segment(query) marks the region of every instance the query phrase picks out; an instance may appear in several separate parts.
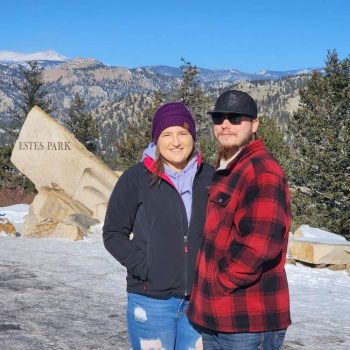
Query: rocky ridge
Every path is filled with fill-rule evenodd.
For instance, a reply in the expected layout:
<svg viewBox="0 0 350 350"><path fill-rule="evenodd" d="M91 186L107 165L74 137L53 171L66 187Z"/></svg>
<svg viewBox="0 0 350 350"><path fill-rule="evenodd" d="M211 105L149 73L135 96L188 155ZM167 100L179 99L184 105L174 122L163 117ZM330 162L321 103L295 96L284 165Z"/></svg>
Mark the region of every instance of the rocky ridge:
<svg viewBox="0 0 350 350"><path fill-rule="evenodd" d="M71 60L61 61L39 61L45 67L44 76L49 98L52 104L52 116L62 122L67 118L69 106L75 94L79 93L84 99L104 132L101 142L104 147L111 144L111 140L122 135L127 122L141 115L145 107L149 104L152 94L159 90L168 94L175 90L179 83L179 69L174 67L170 71L167 66L162 70L156 67L130 68L107 66L94 59L76 58ZM239 71L231 70L229 75L223 70L213 71L202 69L199 76L202 86L213 99L223 90L229 88L238 88L248 92L257 100L259 107L259 114L276 117L281 124L285 124L287 117L297 109L299 101L299 88L305 85L310 75L299 75L277 79L274 75L271 80L251 80L259 76L238 75ZM0 128L8 119L8 111L19 97L14 85L21 80L20 66L23 62L0 63ZM270 74L267 72L263 72L260 76ZM2 143L6 141L6 137L2 137Z"/></svg>

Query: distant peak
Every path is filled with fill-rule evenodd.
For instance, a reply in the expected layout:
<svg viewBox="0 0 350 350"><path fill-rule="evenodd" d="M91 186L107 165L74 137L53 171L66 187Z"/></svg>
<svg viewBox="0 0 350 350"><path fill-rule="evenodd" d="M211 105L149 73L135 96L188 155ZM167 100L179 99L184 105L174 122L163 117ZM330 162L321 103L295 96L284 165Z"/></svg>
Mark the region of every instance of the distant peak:
<svg viewBox="0 0 350 350"><path fill-rule="evenodd" d="M64 56L53 50L47 50L49 51L45 51L30 53L22 53L10 51L0 51L0 61L15 62L21 62L34 60L41 61L66 61L68 58Z"/></svg>
<svg viewBox="0 0 350 350"><path fill-rule="evenodd" d="M103 63L93 58L88 58L76 57L72 59L67 61L64 66L69 67L79 68L83 68L95 66L103 66Z"/></svg>

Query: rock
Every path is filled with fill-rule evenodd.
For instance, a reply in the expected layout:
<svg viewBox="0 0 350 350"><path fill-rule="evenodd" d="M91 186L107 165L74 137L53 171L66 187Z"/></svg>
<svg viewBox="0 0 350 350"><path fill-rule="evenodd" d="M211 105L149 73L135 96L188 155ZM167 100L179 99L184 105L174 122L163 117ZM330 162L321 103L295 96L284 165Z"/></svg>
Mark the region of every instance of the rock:
<svg viewBox="0 0 350 350"><path fill-rule="evenodd" d="M297 229L293 235L290 235L289 246L289 251L292 258L299 261L315 265L324 265L322 266L335 265L331 268L335 269L341 266L345 266L350 264L350 242L343 237L339 235L305 225L302 225Z"/></svg>
<svg viewBox="0 0 350 350"><path fill-rule="evenodd" d="M94 219L85 215L81 213L77 214L74 214L70 215L65 218L64 222L68 224L73 224L77 226L83 230L83 231L89 229L89 227L99 223L100 222L96 219Z"/></svg>
<svg viewBox="0 0 350 350"><path fill-rule="evenodd" d="M74 240L81 240L87 233L88 229L91 225L96 224L98 220L91 218L92 212L80 202L67 195L62 188L44 186L36 196L29 208L29 212L24 222L22 229L25 236L36 237L56 237Z"/></svg>
<svg viewBox="0 0 350 350"><path fill-rule="evenodd" d="M287 257L286 262L286 264L296 265L296 262L293 258Z"/></svg>
<svg viewBox="0 0 350 350"><path fill-rule="evenodd" d="M102 161L90 152L65 128L38 107L34 107L27 116L15 145L11 159L12 163L34 183L39 193L44 186L57 187L63 189L66 195L82 204L91 211L91 216L103 222L108 200L112 190L119 176L105 165Z"/></svg>
<svg viewBox="0 0 350 350"><path fill-rule="evenodd" d="M343 236L336 234L317 228L310 227L309 225L301 225L293 234L294 238L304 238L304 240L311 241L334 244L334 243L338 243L342 244L347 242L345 238Z"/></svg>
<svg viewBox="0 0 350 350"><path fill-rule="evenodd" d="M343 270L347 270L347 265L326 265L325 267L330 270L335 271Z"/></svg>
<svg viewBox="0 0 350 350"><path fill-rule="evenodd" d="M27 116L15 145L11 158L12 163L34 183L38 192L29 209L29 213L25 219L23 227L24 236L37 237L57 237L78 240L83 238L87 233L90 226L99 222L103 222L108 200L116 182L120 176L120 172L114 172L106 166L103 162L90 152L68 131L60 124L39 108L35 106Z"/></svg>
<svg viewBox="0 0 350 350"><path fill-rule="evenodd" d="M16 229L14 225L6 218L2 218L1 216L0 221L0 232L4 232L8 235L16 236Z"/></svg>

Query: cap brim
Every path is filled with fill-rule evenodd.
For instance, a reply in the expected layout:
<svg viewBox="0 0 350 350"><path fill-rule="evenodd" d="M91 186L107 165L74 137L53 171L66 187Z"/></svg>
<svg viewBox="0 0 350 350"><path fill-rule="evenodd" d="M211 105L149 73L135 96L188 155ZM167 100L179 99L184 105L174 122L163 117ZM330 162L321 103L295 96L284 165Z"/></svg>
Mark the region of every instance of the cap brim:
<svg viewBox="0 0 350 350"><path fill-rule="evenodd" d="M231 111L225 110L212 110L214 111L209 111L205 113L212 115L210 114L215 113L220 113L235 114L242 115L242 113L237 112L230 110ZM251 118L257 118L257 116L255 116L244 114L244 116Z"/></svg>

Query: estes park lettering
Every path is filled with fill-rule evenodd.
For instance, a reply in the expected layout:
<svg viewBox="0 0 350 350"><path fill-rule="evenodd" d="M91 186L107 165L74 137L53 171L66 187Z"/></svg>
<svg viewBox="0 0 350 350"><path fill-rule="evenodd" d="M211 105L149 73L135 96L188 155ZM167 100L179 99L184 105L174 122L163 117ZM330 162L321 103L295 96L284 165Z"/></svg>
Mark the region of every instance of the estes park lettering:
<svg viewBox="0 0 350 350"><path fill-rule="evenodd" d="M31 141L27 141L25 142L19 142L19 150L39 151L46 150L55 150L53 151L59 150L57 151L63 150L61 151L71 150L69 141L67 142L55 141L57 142L49 141L44 141L46 142L40 141L34 141L36 142Z"/></svg>

